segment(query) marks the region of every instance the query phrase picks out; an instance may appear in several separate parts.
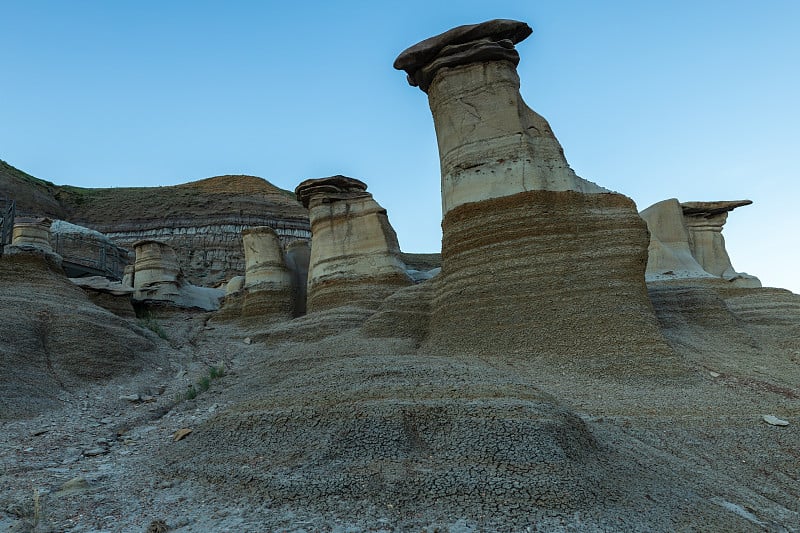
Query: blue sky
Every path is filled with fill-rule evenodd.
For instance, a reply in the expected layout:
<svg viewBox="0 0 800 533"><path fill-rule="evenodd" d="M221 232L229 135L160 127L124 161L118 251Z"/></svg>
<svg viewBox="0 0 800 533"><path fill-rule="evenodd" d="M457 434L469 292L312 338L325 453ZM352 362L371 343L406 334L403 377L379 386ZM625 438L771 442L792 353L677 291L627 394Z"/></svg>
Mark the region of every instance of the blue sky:
<svg viewBox="0 0 800 533"><path fill-rule="evenodd" d="M426 97L390 65L405 47L455 26L496 18L514 18L531 24L535 34L519 45L521 93L530 106L549 120L573 168L580 176L632 197L641 209L670 196L684 201L750 198L755 204L732 212L724 233L735 268L759 276L765 284L800 291L796 273L800 246L800 183L800 1L614 1L589 0L341 2L0 1L0 158L34 175L57 183L89 187L170 185L222 174L255 174L289 190L306 178L343 174L362 179L387 211L405 251L438 251L441 237L438 153Z"/></svg>

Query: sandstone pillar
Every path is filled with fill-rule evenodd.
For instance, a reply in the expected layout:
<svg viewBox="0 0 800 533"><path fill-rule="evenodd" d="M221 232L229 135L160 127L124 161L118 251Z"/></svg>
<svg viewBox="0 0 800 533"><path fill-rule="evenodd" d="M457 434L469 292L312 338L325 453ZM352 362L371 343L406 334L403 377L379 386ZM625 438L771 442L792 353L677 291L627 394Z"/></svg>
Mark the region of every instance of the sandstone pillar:
<svg viewBox="0 0 800 533"><path fill-rule="evenodd" d="M53 252L51 245L50 232L51 220L46 218L40 219L22 219L17 217L12 230L12 246L21 247L32 247L37 248L45 252Z"/></svg>
<svg viewBox="0 0 800 533"><path fill-rule="evenodd" d="M438 293L434 300L427 350L497 356L520 354L557 357L566 364L630 372L634 358L639 372L651 364L661 366L663 357L672 353L661 336L646 290L644 276L649 238L645 225L631 200L578 177L567 164L561 147L546 120L530 109L521 98L516 67L520 58L514 46L533 31L524 23L507 20L494 20L481 24L459 27L419 43L400 54L393 66L406 71L410 83L427 92L439 146L443 211L442 269Z"/></svg>
<svg viewBox="0 0 800 533"><path fill-rule="evenodd" d="M358 180L341 176L307 180L296 187L297 197L309 211L312 235L308 280L307 311L311 312L348 305L376 309L382 300L399 288L411 284L399 255L400 251L396 235L388 220L386 212L366 191L367 185Z"/></svg>
<svg viewBox="0 0 800 533"><path fill-rule="evenodd" d="M729 280L736 280L738 285L748 287L761 287L760 281L753 276L735 271L725 247L725 242L721 232L730 211L738 207L753 204L749 199L739 201L685 202L681 204L685 221L688 228L692 253L705 270L714 276Z"/></svg>
<svg viewBox="0 0 800 533"><path fill-rule="evenodd" d="M134 265L133 286L135 290L134 299L139 300L160 300L175 301L179 299L180 269L175 250L170 246L162 242L151 240L144 240L133 243L136 257Z"/></svg>
<svg viewBox="0 0 800 533"><path fill-rule="evenodd" d="M242 235L246 267L244 287L246 293L242 308L242 316L265 316L277 315L289 317L292 307L292 293L290 273L285 264L283 250L277 233L270 227L262 226L243 230Z"/></svg>

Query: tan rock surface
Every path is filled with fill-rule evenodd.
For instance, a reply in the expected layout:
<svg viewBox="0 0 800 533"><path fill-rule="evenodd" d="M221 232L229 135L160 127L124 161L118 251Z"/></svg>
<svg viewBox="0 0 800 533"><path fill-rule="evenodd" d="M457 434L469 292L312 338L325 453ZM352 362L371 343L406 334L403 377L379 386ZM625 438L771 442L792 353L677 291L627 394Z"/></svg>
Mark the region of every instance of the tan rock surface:
<svg viewBox="0 0 800 533"><path fill-rule="evenodd" d="M342 176L335 176L328 178L306 180L296 187L296 193L303 205L308 207L312 231L311 252L309 265L307 309L309 313L344 305L355 305L375 310L384 298L401 287L412 284L399 255L400 251L396 235L388 220L385 210L366 191L367 185L360 181Z"/></svg>
<svg viewBox="0 0 800 533"><path fill-rule="evenodd" d="M245 294L242 306L242 316L267 319L271 317L290 318L293 307L293 297L291 273L286 266L282 245L276 232L271 228L263 226L246 230L242 234L246 266L244 289Z"/></svg>
<svg viewBox="0 0 800 533"><path fill-rule="evenodd" d="M743 273L737 273L733 267L725 246L724 238L721 233L729 212L738 207L749 205L753 202L749 200L740 201L685 202L681 205L690 236L690 245L694 256L704 269L713 275L732 282L738 286L753 288L762 286L756 277Z"/></svg>
<svg viewBox="0 0 800 533"><path fill-rule="evenodd" d="M519 93L520 84L515 62L503 57L494 58L467 54L446 68L438 69L427 91L438 142L441 168L443 214L463 204L532 190L573 191L596 193L609 191L577 176L568 165L560 145L546 120L528 107ZM512 32L522 41L530 32L526 25L512 21L491 21L483 25L465 26L465 30L451 34L452 30L430 40L440 42L429 51L451 42L462 48L482 47L504 39ZM429 50L424 41L401 54L394 66L402 69L406 58L421 61L413 51L418 47ZM495 49L517 54L509 40L510 48L498 44ZM422 56L434 63L445 51L433 56L429 53ZM462 41L474 35L485 36L469 42Z"/></svg>
<svg viewBox="0 0 800 533"><path fill-rule="evenodd" d="M133 299L140 302L163 303L180 307L195 308L207 310L215 310L219 308L221 298L225 295L225 290L194 286L185 280L179 265L176 252L170 245L157 241L140 241L134 244L136 259L134 266L133 286L135 290Z"/></svg>
<svg viewBox="0 0 800 533"><path fill-rule="evenodd" d="M711 278L713 275L704 270L692 253L690 242L690 236L681 206L677 199L669 199L657 203L640 212L640 216L646 221L650 236L650 241L646 274L646 280L684 278Z"/></svg>

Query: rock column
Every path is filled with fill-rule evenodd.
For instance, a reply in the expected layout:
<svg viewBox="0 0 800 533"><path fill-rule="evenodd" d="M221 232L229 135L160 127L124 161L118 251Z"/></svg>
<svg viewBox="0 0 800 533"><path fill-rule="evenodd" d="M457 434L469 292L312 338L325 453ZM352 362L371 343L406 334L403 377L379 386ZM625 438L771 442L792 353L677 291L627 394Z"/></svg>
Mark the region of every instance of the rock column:
<svg viewBox="0 0 800 533"><path fill-rule="evenodd" d="M50 232L51 220L46 218L40 219L23 219L17 218L12 231L12 246L23 248L28 247L36 248L46 253L53 252L51 245Z"/></svg>
<svg viewBox="0 0 800 533"><path fill-rule="evenodd" d="M737 201L685 202L681 204L684 219L688 228L692 253L704 270L715 276L731 281L735 281L738 286L747 287L761 287L760 281L753 276L743 273L737 273L732 266L730 258L726 250L724 238L721 233L729 212L738 207L753 204L750 200Z"/></svg>
<svg viewBox="0 0 800 533"><path fill-rule="evenodd" d="M180 300L180 268L175 250L170 246L162 242L151 240L145 240L134 243L135 257L133 278L134 300L175 301Z"/></svg>
<svg viewBox="0 0 800 533"><path fill-rule="evenodd" d="M242 307L242 316L253 316L264 317L276 315L289 318L292 308L292 292L291 275L286 266L281 242L276 232L271 227L261 226L242 231L246 267L244 287L246 293Z"/></svg>
<svg viewBox="0 0 800 533"><path fill-rule="evenodd" d="M529 108L521 98L516 67L520 58L514 46L533 31L524 23L507 20L494 20L481 24L459 27L419 43L400 54L393 66L407 72L409 82L427 93L439 144L443 214L442 270L438 293L433 302L428 351L496 355L554 356L581 367L616 368L623 372L631 372L633 358L639 371L671 354L661 334L647 295L644 277L649 239L647 230L630 199L582 179L572 171L547 121Z"/></svg>
<svg viewBox="0 0 800 533"><path fill-rule="evenodd" d="M387 296L401 287L412 284L399 255L400 251L396 235L388 220L386 212L366 190L367 185L358 180L342 176L335 176L327 178L307 180L296 187L297 197L309 211L312 235L308 280L307 312L311 312L349 305L375 310Z"/></svg>

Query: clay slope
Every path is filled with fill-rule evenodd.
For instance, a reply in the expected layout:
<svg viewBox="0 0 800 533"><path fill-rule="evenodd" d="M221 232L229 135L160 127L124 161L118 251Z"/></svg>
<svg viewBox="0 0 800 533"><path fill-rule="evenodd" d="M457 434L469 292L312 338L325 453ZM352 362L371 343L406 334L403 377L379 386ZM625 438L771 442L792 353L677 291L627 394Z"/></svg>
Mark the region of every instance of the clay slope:
<svg viewBox="0 0 800 533"><path fill-rule="evenodd" d="M0 358L0 372L4 377L0 382L0 419L29 416L58 404L59 399L93 383L98 383L123 374L131 374L154 362L154 345L140 328L91 303L84 292L38 255L20 254L0 259Z"/></svg>
<svg viewBox="0 0 800 533"><path fill-rule="evenodd" d="M355 508L363 521L391 515L400 529L419 527L433 521L452 521L461 516L482 521L485 527L514 528L533 522L544 524L552 517L589 513L601 523L617 524L643 502L642 495L654 490L649 474L636 464L628 466L614 450L597 442L582 420L517 372L495 368L471 359L412 354L404 343L374 343L349 334L310 345L281 346L250 371L238 390L243 399L194 430L192 438L167 451L161 474L213 486L217 494L243 495L320 516L330 525L352 519ZM664 527L671 522L666 508L650 514L648 523Z"/></svg>

